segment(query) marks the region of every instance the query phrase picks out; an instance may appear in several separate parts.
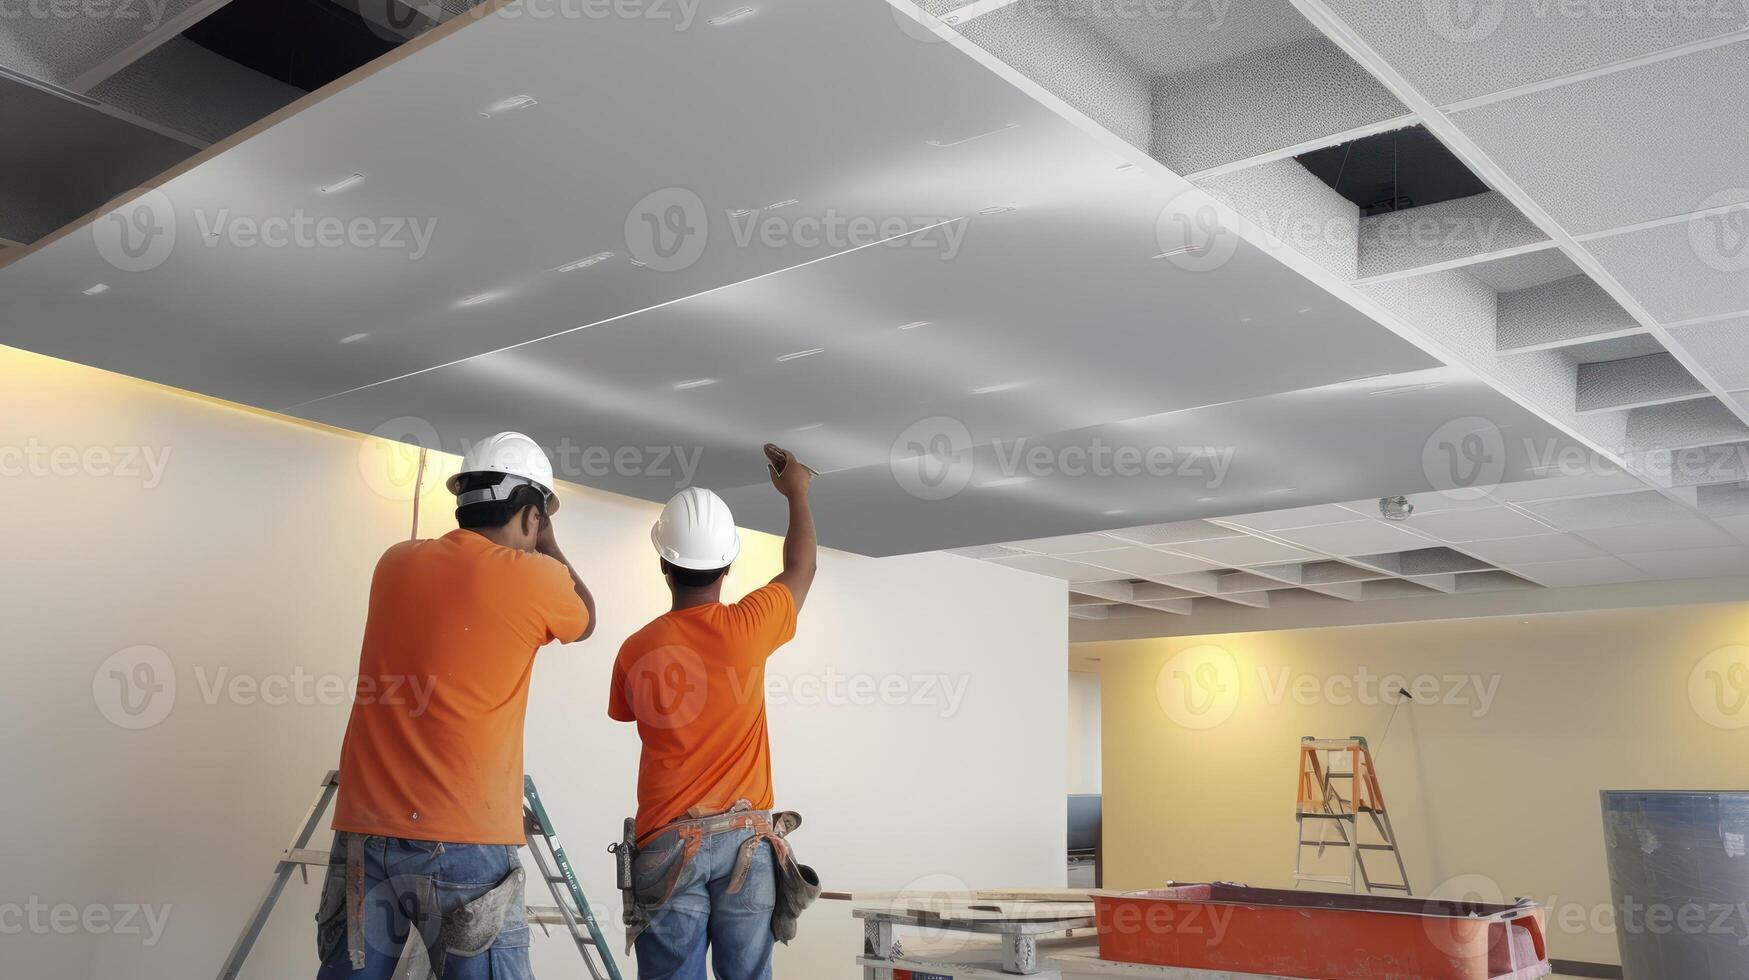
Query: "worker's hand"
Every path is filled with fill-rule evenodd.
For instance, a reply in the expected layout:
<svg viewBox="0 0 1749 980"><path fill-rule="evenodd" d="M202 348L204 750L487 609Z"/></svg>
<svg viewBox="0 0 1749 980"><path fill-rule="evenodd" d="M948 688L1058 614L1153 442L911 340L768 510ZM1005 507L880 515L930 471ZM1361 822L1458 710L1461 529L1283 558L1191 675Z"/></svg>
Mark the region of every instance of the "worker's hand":
<svg viewBox="0 0 1749 980"><path fill-rule="evenodd" d="M786 498L805 497L809 492L813 473L791 453L769 442L763 448L767 458L773 484Z"/></svg>
<svg viewBox="0 0 1749 980"><path fill-rule="evenodd" d="M537 534L535 548L538 553L552 557L557 557L562 554L556 541L553 521L549 515L539 514L540 526Z"/></svg>

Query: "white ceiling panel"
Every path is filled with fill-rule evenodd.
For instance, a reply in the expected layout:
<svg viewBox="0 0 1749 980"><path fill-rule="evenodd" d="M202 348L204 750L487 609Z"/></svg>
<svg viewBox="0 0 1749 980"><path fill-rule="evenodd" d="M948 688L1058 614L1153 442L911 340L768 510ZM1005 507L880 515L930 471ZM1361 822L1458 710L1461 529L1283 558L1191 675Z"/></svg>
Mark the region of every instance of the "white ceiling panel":
<svg viewBox="0 0 1749 980"><path fill-rule="evenodd" d="M1145 545L1167 545L1181 542L1240 536L1245 532L1200 520L1188 520L1154 525L1115 529L1109 533L1113 538Z"/></svg>
<svg viewBox="0 0 1749 980"><path fill-rule="evenodd" d="M1729 542L1718 527L1703 520L1680 521L1595 529L1581 532L1580 536L1600 546L1606 551L1620 555L1633 555L1638 553L1716 547Z"/></svg>
<svg viewBox="0 0 1749 980"><path fill-rule="evenodd" d="M1749 151L1749 44L1738 43L1533 93L1454 114L1453 120L1569 231L1578 235L1691 212L1700 208L1749 200L1741 162Z"/></svg>
<svg viewBox="0 0 1749 980"><path fill-rule="evenodd" d="M1274 531L1275 536L1296 545L1339 556L1349 556L1426 547L1432 544L1429 540L1403 527L1378 520L1362 520L1346 523Z"/></svg>
<svg viewBox="0 0 1749 980"><path fill-rule="evenodd" d="M1224 518L1223 523L1237 525L1250 530L1271 531L1280 529L1349 522L1357 519L1357 513L1340 505L1318 505L1310 507L1295 508ZM1375 508L1377 503L1368 502Z"/></svg>
<svg viewBox="0 0 1749 980"><path fill-rule="evenodd" d="M1693 512L1655 491L1645 491L1572 499L1527 502L1520 506L1559 529L1577 531L1640 524L1687 520L1693 517Z"/></svg>
<svg viewBox="0 0 1749 980"><path fill-rule="evenodd" d="M1053 556L1071 555L1080 552L1091 552L1124 548L1126 543L1100 534L1079 534L1011 542L1011 547Z"/></svg>
<svg viewBox="0 0 1749 980"><path fill-rule="evenodd" d="M1672 329L1676 343L1695 357L1708 372L1727 390L1749 389L1749 315L1727 320ZM1749 279L1749 268L1743 276Z"/></svg>
<svg viewBox="0 0 1749 980"><path fill-rule="evenodd" d="M1736 3L1596 4L1437 0L1385 4L1376 0L1328 0L1328 5L1436 104L1447 104L1598 67L1717 36L1749 26L1749 13Z"/></svg>
<svg viewBox="0 0 1749 980"><path fill-rule="evenodd" d="M1654 317L1666 324L1749 311L1749 211L1738 209L1587 241L1584 246Z"/></svg>
<svg viewBox="0 0 1749 980"><path fill-rule="evenodd" d="M1572 560L1600 556L1603 550L1581 537L1569 534L1538 534L1526 536L1486 541L1469 542L1464 545L1465 550L1495 564L1515 566L1526 563Z"/></svg>
<svg viewBox="0 0 1749 980"><path fill-rule="evenodd" d="M1749 545L1749 515L1715 518L1714 523L1718 524L1739 541Z"/></svg>
<svg viewBox="0 0 1749 980"><path fill-rule="evenodd" d="M1546 500L1630 491L1644 489L1644 484L1638 478L1609 466L1609 464L1598 462L1593 472L1554 476L1503 484L1488 490L1488 496L1503 502Z"/></svg>
<svg viewBox="0 0 1749 980"><path fill-rule="evenodd" d="M1567 255L1558 248L1550 247L1544 249L1470 265L1464 267L1465 271L1502 294L1545 285L1580 274L1580 270Z"/></svg>
<svg viewBox="0 0 1749 980"><path fill-rule="evenodd" d="M1552 588L1577 587L1638 581L1656 577L1613 557L1597 557L1578 560L1518 565L1514 570L1525 577Z"/></svg>
<svg viewBox="0 0 1749 980"><path fill-rule="evenodd" d="M1109 551L1082 556L1077 560L1129 576L1152 579L1160 576L1208 570L1219 567L1218 563L1209 562L1141 547L1133 547L1115 551Z"/></svg>
<svg viewBox="0 0 1749 980"><path fill-rule="evenodd" d="M1493 507L1411 517L1411 523L1415 530L1439 539L1452 542L1467 542L1547 533L1552 529L1533 518L1506 507Z"/></svg>
<svg viewBox="0 0 1749 980"><path fill-rule="evenodd" d="M1308 559L1318 557L1307 551L1266 540L1247 536L1174 545L1172 549L1196 558L1224 565L1238 566L1257 565Z"/></svg>
<svg viewBox="0 0 1749 980"><path fill-rule="evenodd" d="M1061 579L1071 583L1098 582L1108 580L1111 576L1106 570L1054 557L1029 555L1013 557L992 559L993 563L1033 573Z"/></svg>
<svg viewBox="0 0 1749 980"><path fill-rule="evenodd" d="M1081 19L1115 44L1131 62L1153 75L1168 75L1216 65L1260 51L1319 36L1319 32L1285 0L1227 0L1218 4L1138 4L1125 8L1125 14L1113 17L1114 7L1099 0L1067 0L1049 7L1019 2L985 16L992 19L1008 16L1027 16L1048 8L1049 15Z"/></svg>
<svg viewBox="0 0 1749 980"><path fill-rule="evenodd" d="M1749 548L1737 546L1677 551L1663 551L1630 556L1627 561L1656 577L1666 579L1678 579L1742 575L1749 575Z"/></svg>

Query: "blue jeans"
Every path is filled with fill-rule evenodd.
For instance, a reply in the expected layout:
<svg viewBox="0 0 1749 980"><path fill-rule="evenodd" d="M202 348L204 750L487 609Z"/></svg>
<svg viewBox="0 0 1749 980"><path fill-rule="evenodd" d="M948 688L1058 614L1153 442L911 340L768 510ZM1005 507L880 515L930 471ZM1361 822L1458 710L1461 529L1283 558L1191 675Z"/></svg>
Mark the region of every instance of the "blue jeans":
<svg viewBox="0 0 1749 980"><path fill-rule="evenodd" d="M774 942L770 921L777 894L771 845L759 843L740 891L729 893L731 876L740 845L755 833L750 829L739 829L704 838L693 861L682 872L667 904L651 913L649 928L635 941L639 980L706 980L706 951L717 980L769 980ZM667 875L682 856L683 845L677 836L668 832L652 839L639 851L634 868L635 894L641 904L659 901Z"/></svg>
<svg viewBox="0 0 1749 980"><path fill-rule="evenodd" d="M349 956L346 928L345 872L346 852L344 836L337 833L317 920L319 954L322 961L317 980L388 980L410 933L421 878L431 878L440 911L445 915L492 890L521 865L516 846L457 844L375 836L364 836L363 865L365 891L362 916L365 968L354 972ZM511 903L500 932L488 948L469 956L447 953L443 980L533 980L528 951L529 935L524 896L516 895Z"/></svg>

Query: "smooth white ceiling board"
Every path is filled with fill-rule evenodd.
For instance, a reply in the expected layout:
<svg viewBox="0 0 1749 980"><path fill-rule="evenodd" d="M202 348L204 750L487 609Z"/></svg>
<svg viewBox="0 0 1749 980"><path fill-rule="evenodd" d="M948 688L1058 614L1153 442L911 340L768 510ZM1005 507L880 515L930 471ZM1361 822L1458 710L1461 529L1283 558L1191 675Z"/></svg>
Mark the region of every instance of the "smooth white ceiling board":
<svg viewBox="0 0 1749 980"><path fill-rule="evenodd" d="M1749 316L1679 328L1671 330L1676 343L1694 357L1727 390L1749 389Z"/></svg>
<svg viewBox="0 0 1749 980"><path fill-rule="evenodd" d="M1648 552L1715 547L1730 542L1717 526L1701 520L1688 520L1609 528L1602 528L1580 532L1580 536L1598 545L1608 552L1620 555Z"/></svg>
<svg viewBox="0 0 1749 980"><path fill-rule="evenodd" d="M1515 566L1522 563L1572 560L1599 556L1602 550L1578 535L1550 533L1487 541L1468 542L1464 546L1465 550L1495 564Z"/></svg>
<svg viewBox="0 0 1749 980"><path fill-rule="evenodd" d="M1686 213L1702 208L1749 200L1741 163L1749 149L1749 45L1740 42L1456 113L1453 121L1568 231L1578 235Z"/></svg>
<svg viewBox="0 0 1749 980"><path fill-rule="evenodd" d="M1737 4L1568 5L1504 0L1476 3L1436 0L1424 2L1381 3L1376 0L1331 0L1326 4L1436 104L1445 104L1595 68L1749 27L1749 15ZM1657 9L1662 15L1643 15Z"/></svg>
<svg viewBox="0 0 1749 980"><path fill-rule="evenodd" d="M1714 519L1714 521L1739 541L1749 545L1749 515L1744 516L1724 517Z"/></svg>
<svg viewBox="0 0 1749 980"><path fill-rule="evenodd" d="M1580 270L1564 252L1553 247L1465 266L1465 271L1482 281L1498 292L1505 293L1544 285L1580 274Z"/></svg>
<svg viewBox="0 0 1749 980"><path fill-rule="evenodd" d="M1287 561L1304 560L1315 557L1308 551L1257 538L1245 537L1196 542L1188 542L1172 546L1174 550L1202 560L1234 566L1256 565Z"/></svg>
<svg viewBox="0 0 1749 980"><path fill-rule="evenodd" d="M1665 324L1749 311L1749 210L1739 209L1587 241L1584 246L1653 316ZM1691 205L1699 208L1706 199L1696 199Z"/></svg>
<svg viewBox="0 0 1749 980"><path fill-rule="evenodd" d="M1142 578L1155 578L1161 576L1219 568L1219 564L1139 547L1120 550L1083 556L1078 560L1114 571Z"/></svg>
<svg viewBox="0 0 1749 980"><path fill-rule="evenodd" d="M1666 551L1633 555L1626 561L1653 576L1664 579L1680 579L1749 574L1749 547L1731 546L1679 551Z"/></svg>
<svg viewBox="0 0 1749 980"><path fill-rule="evenodd" d="M1531 501L1518 505L1559 529L1576 531L1659 522L1691 519L1693 515L1689 509L1655 491L1647 490L1613 495L1546 501Z"/></svg>
<svg viewBox="0 0 1749 980"><path fill-rule="evenodd" d="M1412 517L1408 523L1417 531L1445 541L1464 542L1505 538L1547 533L1552 529L1531 517L1505 507L1459 511Z"/></svg>
<svg viewBox="0 0 1749 980"><path fill-rule="evenodd" d="M1605 556L1567 561L1515 565L1514 572L1550 588L1577 587L1640 581L1655 577L1617 558Z"/></svg>
<svg viewBox="0 0 1749 980"><path fill-rule="evenodd" d="M732 30L676 31L662 19L487 16L364 78L164 186L177 237L159 265L123 276L103 258L91 233L74 233L0 271L0 300L12 314L0 341L194 390L276 409L826 257L892 230L974 214L964 247L974 249L990 220L974 213L995 204L1025 207L1113 172L1112 153L948 44L923 44L897 27L888 4L775 4ZM301 216L307 219L370 219L374 247L235 247L252 222ZM93 311L79 290L105 280L129 317ZM729 212L793 200L798 203L758 215L781 231L774 239ZM488 120L480 110L515 93L532 95L539 105ZM1146 252L1159 209L1134 201L1141 237L1132 247ZM953 246L942 229L912 238L941 263ZM671 259L655 256L645 215L661 224ZM615 258L573 273L552 269L610 250ZM336 195L317 190L356 171L368 179ZM503 298L462 309L461 299L495 291ZM828 86L796 85L797 77L854 80ZM662 78L662 85L624 85L633 77ZM341 348L337 341L361 331L369 338ZM218 248L201 233L221 226ZM655 264L635 268L636 251Z"/></svg>
<svg viewBox="0 0 1749 980"><path fill-rule="evenodd" d="M1025 554L1025 550L1001 544L990 544L958 549L954 549L951 553L974 559L989 559L1003 557L1012 557Z"/></svg>
<svg viewBox="0 0 1749 980"><path fill-rule="evenodd" d="M1402 527L1376 520L1362 520L1348 523L1275 531L1274 535L1291 543L1326 553L1342 556L1365 554L1422 547L1430 544L1427 539Z"/></svg>
<svg viewBox="0 0 1749 980"><path fill-rule="evenodd" d="M1599 460L1591 463L1592 469L1580 472L1560 474L1511 483L1504 483L1487 491L1489 497L1502 502L1544 500L1640 490L1646 485L1639 479Z"/></svg>

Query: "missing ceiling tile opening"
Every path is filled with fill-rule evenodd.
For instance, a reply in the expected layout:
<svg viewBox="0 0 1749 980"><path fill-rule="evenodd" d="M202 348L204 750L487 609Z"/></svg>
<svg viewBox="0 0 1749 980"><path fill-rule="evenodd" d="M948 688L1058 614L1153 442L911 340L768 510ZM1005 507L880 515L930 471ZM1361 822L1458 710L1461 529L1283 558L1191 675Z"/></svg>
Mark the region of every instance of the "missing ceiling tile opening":
<svg viewBox="0 0 1749 980"><path fill-rule="evenodd" d="M1358 207L1363 217L1430 205L1487 192L1489 187L1421 125L1370 136L1301 154L1295 159L1332 189Z"/></svg>

